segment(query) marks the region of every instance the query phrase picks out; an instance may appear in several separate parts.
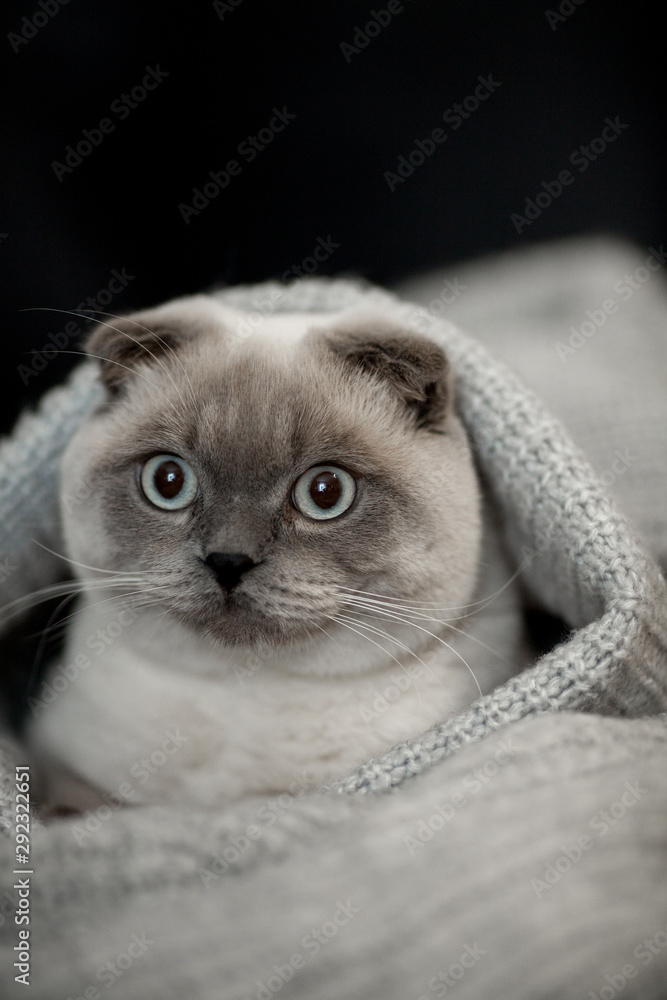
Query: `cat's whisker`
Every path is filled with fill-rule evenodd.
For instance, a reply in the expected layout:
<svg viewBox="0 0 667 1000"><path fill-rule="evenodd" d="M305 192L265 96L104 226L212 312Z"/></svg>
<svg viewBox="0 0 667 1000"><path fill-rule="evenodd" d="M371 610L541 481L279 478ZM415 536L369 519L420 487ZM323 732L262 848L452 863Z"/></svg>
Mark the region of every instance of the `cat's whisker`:
<svg viewBox="0 0 667 1000"><path fill-rule="evenodd" d="M319 655L321 648L317 641L315 637L312 633L310 628L306 628L306 633L309 639L315 647L316 653ZM320 626L315 623L311 623L316 627L320 628L329 638L332 638L328 632Z"/></svg>
<svg viewBox="0 0 667 1000"><path fill-rule="evenodd" d="M62 350L58 353L67 354L88 358L92 358L120 367L145 381L162 396L164 400L172 409L175 417L180 421L181 417L176 406L161 388L141 373L130 367L110 358L81 351L74 351Z"/></svg>
<svg viewBox="0 0 667 1000"><path fill-rule="evenodd" d="M384 601L377 599L372 599L359 597L352 595L343 594L342 596L346 603L357 604L369 610L373 610L390 609L409 614L413 617L421 617L434 620L430 614L426 614L426 608L415 608L400 604L388 599ZM457 616L451 619L445 620L437 619L444 623L458 620ZM427 610L436 611L440 609L434 608Z"/></svg>
<svg viewBox="0 0 667 1000"><path fill-rule="evenodd" d="M87 589L99 589L103 587L117 586L138 585L141 580L121 579L115 581L101 580L82 580L78 579L57 583L20 597L0 608L0 621L7 620L30 609L55 598L68 595L75 596Z"/></svg>
<svg viewBox="0 0 667 1000"><path fill-rule="evenodd" d="M146 600L135 600L134 602L130 602L127 610L136 610L143 607L163 607L163 604L160 600L152 599ZM165 616L170 613L171 609L167 608L164 612ZM145 593L144 596L148 596Z"/></svg>
<svg viewBox="0 0 667 1000"><path fill-rule="evenodd" d="M71 600L79 596L83 592L79 589L77 592L71 593L61 602L50 617L46 627L38 633L32 633L28 638L41 638L34 657L32 668L28 676L26 691L31 689L41 659L48 641L58 638L60 634L65 633L67 624L77 615L92 607L112 601L119 601L132 596L146 594L145 589L128 593L124 592L114 595L102 601L82 606L63 618L54 621L55 616L59 614L61 609ZM108 581L104 581L106 589L114 584ZM128 586L123 582L122 587Z"/></svg>
<svg viewBox="0 0 667 1000"><path fill-rule="evenodd" d="M169 608L165 609L159 614L155 616L155 624L151 633L150 641L152 641L156 630L161 623L164 619L170 612Z"/></svg>
<svg viewBox="0 0 667 1000"><path fill-rule="evenodd" d="M335 622L342 625L371 643L381 650L387 655L405 672L414 688L418 698L420 709L422 708L422 704L421 695L414 679L405 666L398 658L389 652L386 648L358 629L353 627L352 621L362 628L374 628L366 626L363 622L359 622L352 618L347 619L347 616L333 616L327 615L326 617ZM401 647L403 644L396 640L391 636L385 633L383 637ZM403 647L420 662L424 663L414 652L407 647ZM374 630L377 632L381 630Z"/></svg>
<svg viewBox="0 0 667 1000"><path fill-rule="evenodd" d="M35 678L45 649L48 638L54 638L53 633L55 630L56 626L52 625L53 619L67 603L79 595L70 592L59 605L50 617L46 627L39 636L39 642L27 680L26 693L31 690ZM39 633L34 633L28 638L36 638Z"/></svg>
<svg viewBox="0 0 667 1000"><path fill-rule="evenodd" d="M180 368L183 376L187 383L193 405L197 409L199 404L187 370L180 357L171 345L167 341L154 331L140 323L134 317L125 317L102 310L95 310L95 314L106 316L110 319L124 320L131 323L138 328L144 331L155 338L173 357ZM114 327L109 324L102 324L107 325L118 332L123 332ZM138 341L134 341L140 346L145 347ZM156 357L149 350L148 352L151 356ZM173 384L173 378L167 373ZM68 312L65 310L57 310L59 311ZM178 392L178 387L174 384Z"/></svg>
<svg viewBox="0 0 667 1000"><path fill-rule="evenodd" d="M340 643L322 626L315 622L310 622L309 624L319 629L340 648Z"/></svg>
<svg viewBox="0 0 667 1000"><path fill-rule="evenodd" d="M144 570L132 571L132 574L122 574L121 571L104 569L103 568L91 566L81 562L79 562L52 549L40 542L36 539L32 537L31 541L53 555L72 565L80 567L94 572L117 576L121 575L146 576L150 571Z"/></svg>
<svg viewBox="0 0 667 1000"><path fill-rule="evenodd" d="M11 617L40 603L65 595L79 593L83 588L83 584L79 582L73 583L64 583L54 584L20 597L0 608L0 620Z"/></svg>
<svg viewBox="0 0 667 1000"><path fill-rule="evenodd" d="M67 594L50 616L46 626L37 632L27 634L27 638L39 638L40 640L34 659L34 672L43 655L47 642L58 638L65 631L67 623L71 621L75 616L84 612L89 608L113 601L119 602L132 595L145 593L144 590L127 593L124 588L132 584L124 580L121 584L115 584L121 589L121 593L113 595L102 601L91 604L83 605L64 617L58 617L62 609L71 601L75 599L85 592L83 588L78 589ZM88 589L107 589L114 586L105 580L106 587L102 588L85 588Z"/></svg>
<svg viewBox="0 0 667 1000"><path fill-rule="evenodd" d="M395 613L391 615L387 611L387 615L392 621L399 622L404 625L410 625L415 628L436 640L452 652L463 664L470 674L476 685L480 698L482 697L482 690L471 666L459 651L434 632L414 622Z"/></svg>
<svg viewBox="0 0 667 1000"><path fill-rule="evenodd" d="M442 686L442 679L434 669L428 664L408 645L397 638L387 631L376 626L373 626L354 618L347 612L338 612L339 615L347 617L351 620L398 645L411 656L418 660L427 672ZM361 614L365 616L364 612L356 611L356 614Z"/></svg>
<svg viewBox="0 0 667 1000"><path fill-rule="evenodd" d="M461 635L476 643L497 658L503 662L507 662L506 658L483 641L477 637L451 623L460 619L444 620L422 614L414 615L410 612L406 612L406 617L411 618L417 618L423 621L430 621L436 624L441 624L446 625L448 629ZM390 619L396 617L391 613L396 610L393 606L386 609L380 608L377 604L372 606L372 610L377 612L381 615ZM345 603L356 609L364 608L365 606L361 601L347 599Z"/></svg>
<svg viewBox="0 0 667 1000"><path fill-rule="evenodd" d="M456 649L435 633L405 618L394 614L393 620L413 627L421 631L435 639L457 656L469 672L474 681L481 698L483 695L480 685L472 669L465 659Z"/></svg>
<svg viewBox="0 0 667 1000"><path fill-rule="evenodd" d="M414 610L446 612L451 611L460 611L485 605L485 607L503 593L517 578L523 571L529 560L525 558L519 566L503 585L491 594L476 601L463 605L451 607L443 607L435 606L435 602L420 602L402 598L401 604L406 607L410 605L418 605ZM339 585L339 590L344 591L352 595L359 595L370 598L377 598L383 601L393 602L395 600L387 595L354 589L343 585ZM467 617L457 615L456 617Z"/></svg>
<svg viewBox="0 0 667 1000"><path fill-rule="evenodd" d="M152 600L144 600L140 601L130 602L128 607L126 610L132 611L141 608L147 610L153 607L157 607L164 608L160 601ZM152 639L155 630L163 618L170 613L170 609L168 607L166 610L162 610L160 614L156 616L157 620L152 633L151 638Z"/></svg>
<svg viewBox="0 0 667 1000"><path fill-rule="evenodd" d="M180 368L184 378L187 383L192 402L196 410L200 407L187 370L180 357L171 345L154 331L140 323L135 319L131 317L125 317L126 321L128 320L141 329L153 336L173 357L178 364ZM111 318L122 319L122 317L102 311L100 314L109 316Z"/></svg>
<svg viewBox="0 0 667 1000"><path fill-rule="evenodd" d="M174 386L181 400L185 404L180 389L167 369L156 355L152 353L147 346L111 324L95 319L93 315L88 315L86 311L78 310L70 310L52 307L30 307L20 311L49 311L73 316L97 323L125 336L147 352L163 370ZM144 330L150 334L174 355L180 366L190 389L192 400L196 407L196 398L186 370L181 360L171 346L153 331L134 320L128 317L129 321L139 328ZM123 320L120 315L101 310L89 310L90 314L106 316L111 319ZM64 351L60 353L72 353Z"/></svg>
<svg viewBox="0 0 667 1000"><path fill-rule="evenodd" d="M154 354L148 347L124 331L120 330L112 324L99 321L97 321L100 325L105 326L126 337L138 346L144 349L147 353L163 371L172 384L185 409L185 401L180 389L166 366L159 357Z"/></svg>
<svg viewBox="0 0 667 1000"><path fill-rule="evenodd" d="M377 605L383 607L392 607L398 610L412 613L427 612L447 612L463 610L468 607L472 607L473 605L463 605L459 608L430 606L429 605L411 606L399 603L389 598L380 599L380 598L359 597L358 599L366 602L368 606ZM476 614L479 609L476 606L475 610L471 611L466 614L456 614L450 621L455 621ZM352 599L356 595L346 595ZM476 605L481 602L475 602Z"/></svg>
<svg viewBox="0 0 667 1000"><path fill-rule="evenodd" d="M38 662L43 652L48 637L50 638L60 624L61 620L55 621L56 616L62 611L60 610L79 595L75 593L66 595L49 617L49 619L45 627L39 631L27 635L27 638L35 638L40 637L40 642L35 657L35 661Z"/></svg>
<svg viewBox="0 0 667 1000"><path fill-rule="evenodd" d="M63 625L78 615L89 610L111 602L124 602L133 597L138 596L145 596L168 588L162 585L157 584L152 587L144 588L135 591L123 592L108 597L103 600L92 603L88 603L77 609L67 616L55 622L55 626ZM129 600L127 610L132 610L135 605Z"/></svg>
<svg viewBox="0 0 667 1000"><path fill-rule="evenodd" d="M90 608L112 601L120 601L135 594L143 594L146 590L130 591L129 595L126 590L107 598L103 601L83 605L65 617L56 620L56 617L64 606L72 600L81 595L84 591L80 590L67 595L50 616L46 626L41 630L28 636L33 639L39 635L51 637L56 630L64 625L77 615ZM109 581L104 581L105 587L96 589L106 590L113 586ZM116 584L119 588L128 586L127 581L120 584ZM43 651L43 645L41 645L37 654L37 658Z"/></svg>
<svg viewBox="0 0 667 1000"><path fill-rule="evenodd" d="M355 595L360 595L371 598L377 598L383 601L390 601L394 599L385 594L364 591L349 587L339 583L338 590ZM415 604L420 603L406 598L402 601L407 604L411 603ZM443 608L436 608L436 610L448 610Z"/></svg>

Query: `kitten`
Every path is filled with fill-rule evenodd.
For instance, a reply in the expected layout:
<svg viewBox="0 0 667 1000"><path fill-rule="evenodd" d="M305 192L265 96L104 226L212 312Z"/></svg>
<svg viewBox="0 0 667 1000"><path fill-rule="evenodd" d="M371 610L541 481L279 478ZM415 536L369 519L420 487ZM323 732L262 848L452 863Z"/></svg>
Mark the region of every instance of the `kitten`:
<svg viewBox="0 0 667 1000"><path fill-rule="evenodd" d="M249 338L241 335L244 316L212 296L191 296L96 327L85 346L99 360L106 401L85 419L72 440L62 462L62 519L68 555L84 586L79 610L72 616L54 701L31 722L28 741L51 775L51 799L76 805L99 793L118 794L132 801L212 806L253 794L283 792L306 780L311 788L343 774L371 755L425 729L473 700L478 691L449 626L467 613L476 580L480 545L480 494L467 437L454 409L453 375L444 352L428 338L398 327L380 311L356 309L340 313L269 316ZM391 692L378 711L378 692Z"/></svg>

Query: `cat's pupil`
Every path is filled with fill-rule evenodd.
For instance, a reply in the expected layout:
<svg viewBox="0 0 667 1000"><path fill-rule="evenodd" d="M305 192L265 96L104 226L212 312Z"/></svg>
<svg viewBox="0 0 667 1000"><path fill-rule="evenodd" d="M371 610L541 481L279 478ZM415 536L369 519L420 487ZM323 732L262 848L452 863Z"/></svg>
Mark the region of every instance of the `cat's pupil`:
<svg viewBox="0 0 667 1000"><path fill-rule="evenodd" d="M170 461L165 461L159 465L154 474L154 484L156 489L161 496L166 499L172 499L180 493L184 485L185 477L182 469L176 462Z"/></svg>
<svg viewBox="0 0 667 1000"><path fill-rule="evenodd" d="M341 484L337 476L333 472L324 471L315 476L311 482L309 491L312 499L319 508L326 510L332 508L340 500L342 493L342 489Z"/></svg>

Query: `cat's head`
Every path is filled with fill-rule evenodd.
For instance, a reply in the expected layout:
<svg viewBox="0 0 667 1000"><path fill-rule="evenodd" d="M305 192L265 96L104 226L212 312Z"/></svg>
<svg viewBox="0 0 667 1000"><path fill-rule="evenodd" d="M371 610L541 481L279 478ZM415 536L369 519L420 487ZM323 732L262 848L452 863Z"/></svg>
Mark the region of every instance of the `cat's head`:
<svg viewBox="0 0 667 1000"><path fill-rule="evenodd" d="M453 377L445 354L432 340L398 326L378 311L359 310L338 314L274 315L257 326L251 336L240 336L245 317L210 296L195 296L96 326L85 346L99 360L106 401L84 421L68 448L63 465L62 511L69 554L78 564L127 575L138 602L153 602L155 616L164 611L190 629L226 644L299 643L319 629L335 633L355 594L386 595L398 603L458 609L470 601L476 575L480 529L478 488L467 438L454 409Z"/></svg>

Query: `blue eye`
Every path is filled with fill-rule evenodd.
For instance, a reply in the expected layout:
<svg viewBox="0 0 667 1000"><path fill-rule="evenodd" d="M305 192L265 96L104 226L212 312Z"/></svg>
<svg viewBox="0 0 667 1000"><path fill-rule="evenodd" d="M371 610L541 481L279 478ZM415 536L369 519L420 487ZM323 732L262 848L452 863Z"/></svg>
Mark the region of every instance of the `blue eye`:
<svg viewBox="0 0 667 1000"><path fill-rule="evenodd" d="M198 494L198 481L194 472L188 463L175 455L160 454L149 459L141 469L140 478L141 487L146 498L156 507L166 510L180 510L190 505Z"/></svg>
<svg viewBox="0 0 667 1000"><path fill-rule="evenodd" d="M303 515L311 519L323 520L336 518L350 507L356 495L357 487L355 479L347 471L335 466L323 465L311 468L298 479L294 486L292 495L294 504Z"/></svg>

